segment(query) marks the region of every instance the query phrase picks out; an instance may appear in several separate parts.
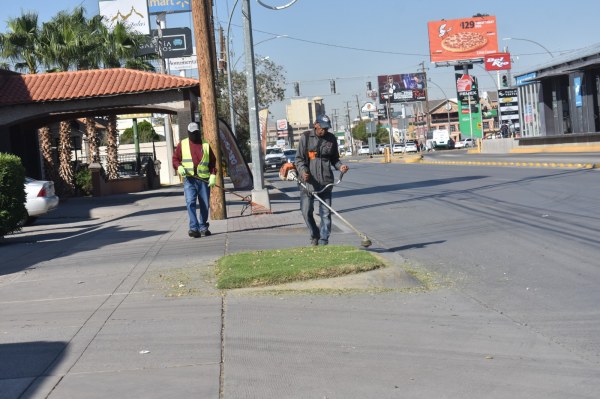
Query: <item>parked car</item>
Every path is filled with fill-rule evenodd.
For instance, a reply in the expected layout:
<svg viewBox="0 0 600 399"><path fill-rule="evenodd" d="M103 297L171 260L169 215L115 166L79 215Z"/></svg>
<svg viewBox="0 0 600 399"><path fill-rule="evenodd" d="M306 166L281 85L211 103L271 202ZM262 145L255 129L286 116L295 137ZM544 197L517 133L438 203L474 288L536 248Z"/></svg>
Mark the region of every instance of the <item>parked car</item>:
<svg viewBox="0 0 600 399"><path fill-rule="evenodd" d="M385 145L380 145L379 148L379 152L380 154L384 154L385 153L385 149L388 148L389 148L389 144L383 144Z"/></svg>
<svg viewBox="0 0 600 399"><path fill-rule="evenodd" d="M393 144L392 151L394 153L403 153L405 149L404 145L403 144L395 143L397 144Z"/></svg>
<svg viewBox="0 0 600 399"><path fill-rule="evenodd" d="M461 148L474 147L474 139L470 138L465 138L455 143L455 148Z"/></svg>
<svg viewBox="0 0 600 399"><path fill-rule="evenodd" d="M407 142L406 140L404 152L418 152L418 150L417 146L415 142L411 140L408 140Z"/></svg>
<svg viewBox="0 0 600 399"><path fill-rule="evenodd" d="M294 163L296 158L296 153L298 152L294 149L285 149L284 152L285 157L286 155L287 162Z"/></svg>
<svg viewBox="0 0 600 399"><path fill-rule="evenodd" d="M287 162L287 158L283 151L283 149L279 147L267 147L266 152L264 163L264 170L279 170L283 164Z"/></svg>
<svg viewBox="0 0 600 399"><path fill-rule="evenodd" d="M358 155L370 155L370 149L368 145L362 145L358 151Z"/></svg>
<svg viewBox="0 0 600 399"><path fill-rule="evenodd" d="M55 194L54 183L51 181L36 180L26 176L25 183L26 201L25 206L28 214L27 219L23 221L23 224L31 224L39 217L57 208L59 201L59 197Z"/></svg>

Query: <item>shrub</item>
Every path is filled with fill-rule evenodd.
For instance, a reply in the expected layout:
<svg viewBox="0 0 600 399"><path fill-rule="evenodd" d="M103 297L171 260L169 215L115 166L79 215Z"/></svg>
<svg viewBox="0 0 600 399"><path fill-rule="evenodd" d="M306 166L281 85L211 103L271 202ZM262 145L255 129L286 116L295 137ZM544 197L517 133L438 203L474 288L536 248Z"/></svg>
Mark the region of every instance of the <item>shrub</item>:
<svg viewBox="0 0 600 399"><path fill-rule="evenodd" d="M75 178L75 185L78 192L82 195L90 195L92 191L92 175L89 169L87 164L83 165L80 165L76 170L74 178Z"/></svg>
<svg viewBox="0 0 600 399"><path fill-rule="evenodd" d="M20 224L27 216L27 212L25 206L26 197L24 184L25 180L25 170L21 163L21 159L15 155L0 153L0 237L13 232L20 230Z"/></svg>

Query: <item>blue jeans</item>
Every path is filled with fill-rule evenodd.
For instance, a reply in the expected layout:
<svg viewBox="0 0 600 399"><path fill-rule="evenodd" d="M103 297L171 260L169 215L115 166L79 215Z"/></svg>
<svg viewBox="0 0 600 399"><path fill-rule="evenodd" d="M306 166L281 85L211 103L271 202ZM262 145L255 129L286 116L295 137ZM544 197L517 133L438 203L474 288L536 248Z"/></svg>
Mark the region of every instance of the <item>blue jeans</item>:
<svg viewBox="0 0 600 399"><path fill-rule="evenodd" d="M328 244L328 240L331 232L331 211L324 204L319 201L319 205L320 227L317 227L314 217L314 201L318 201L311 195L306 192L306 190L300 189L300 209L310 233L311 239L318 239L320 245ZM330 206L332 201L332 190L329 189L317 195Z"/></svg>
<svg viewBox="0 0 600 399"><path fill-rule="evenodd" d="M190 177L184 177L184 192L189 221L189 230L193 230L202 232L208 229L209 204L210 196L210 188L208 187L208 183L196 178ZM196 199L198 199L198 205L200 218L197 217L197 204Z"/></svg>

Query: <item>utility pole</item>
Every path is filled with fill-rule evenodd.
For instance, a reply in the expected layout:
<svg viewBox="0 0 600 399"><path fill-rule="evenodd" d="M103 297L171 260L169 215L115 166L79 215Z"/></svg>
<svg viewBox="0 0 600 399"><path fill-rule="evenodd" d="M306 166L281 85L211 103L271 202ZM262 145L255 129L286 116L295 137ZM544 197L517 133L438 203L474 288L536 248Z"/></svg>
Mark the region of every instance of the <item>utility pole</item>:
<svg viewBox="0 0 600 399"><path fill-rule="evenodd" d="M425 94L425 103L426 121L427 131L426 131L424 139L426 140L427 138L427 134L431 131L430 120L429 108L428 95L427 78L426 74L425 63L423 60L420 64L422 73L425 74L424 84Z"/></svg>
<svg viewBox="0 0 600 399"><path fill-rule="evenodd" d="M212 12L212 0L192 0L192 13L195 35L201 102L201 118L203 137L209 144L216 158L217 172L217 185L223 188L223 178L217 115L215 79L216 58L211 20ZM222 220L226 218L225 197L225 191L217 187L211 189L210 201L211 217L215 220Z"/></svg>

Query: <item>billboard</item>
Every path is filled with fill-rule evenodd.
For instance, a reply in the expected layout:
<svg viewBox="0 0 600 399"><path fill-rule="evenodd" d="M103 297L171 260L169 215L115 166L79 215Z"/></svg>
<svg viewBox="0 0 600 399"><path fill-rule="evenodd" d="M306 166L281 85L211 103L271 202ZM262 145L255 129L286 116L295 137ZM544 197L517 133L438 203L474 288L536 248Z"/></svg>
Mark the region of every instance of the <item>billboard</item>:
<svg viewBox="0 0 600 399"><path fill-rule="evenodd" d="M510 53L504 52L500 53L495 53L484 56L484 61L485 71L511 70L511 62Z"/></svg>
<svg viewBox="0 0 600 399"><path fill-rule="evenodd" d="M432 62L437 62L467 60L484 58L485 55L498 52L496 20L495 16L483 16L471 18L450 20L432 21L428 22L428 28L430 52L430 57Z"/></svg>
<svg viewBox="0 0 600 399"><path fill-rule="evenodd" d="M151 14L170 13L191 12L191 0L147 0L149 12Z"/></svg>
<svg viewBox="0 0 600 399"><path fill-rule="evenodd" d="M378 83L380 103L387 103L385 102L395 103L421 101L425 100L425 89L426 73L410 73L406 74L383 75L378 76Z"/></svg>
<svg viewBox="0 0 600 399"><path fill-rule="evenodd" d="M146 35L150 34L150 26L149 22L147 0L101 0L99 3L99 13L103 18L103 22L109 29L113 29L116 23L120 22L132 28L135 32Z"/></svg>

